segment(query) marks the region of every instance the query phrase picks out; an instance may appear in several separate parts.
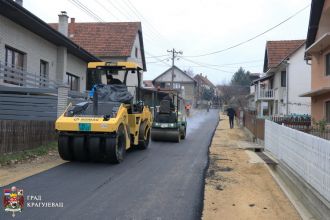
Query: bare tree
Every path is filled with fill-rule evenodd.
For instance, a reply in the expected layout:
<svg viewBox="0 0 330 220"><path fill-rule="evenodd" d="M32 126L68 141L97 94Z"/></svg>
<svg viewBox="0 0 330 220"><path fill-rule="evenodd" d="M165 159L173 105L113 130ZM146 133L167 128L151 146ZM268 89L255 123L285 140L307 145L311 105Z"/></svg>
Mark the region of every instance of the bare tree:
<svg viewBox="0 0 330 220"><path fill-rule="evenodd" d="M183 71L191 77L194 77L195 75L192 68L189 67L189 68Z"/></svg>
<svg viewBox="0 0 330 220"><path fill-rule="evenodd" d="M234 107L240 107L244 108L247 104L246 95L249 94L249 87L247 86L230 85L226 84L228 85L217 85L218 90L220 91L220 95L222 103L225 105L231 105Z"/></svg>

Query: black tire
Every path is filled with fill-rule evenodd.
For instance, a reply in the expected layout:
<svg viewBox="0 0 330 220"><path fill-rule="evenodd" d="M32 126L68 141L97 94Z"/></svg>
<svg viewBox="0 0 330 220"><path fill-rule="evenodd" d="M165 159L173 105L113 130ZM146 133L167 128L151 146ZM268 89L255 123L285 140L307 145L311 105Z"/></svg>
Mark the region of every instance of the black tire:
<svg viewBox="0 0 330 220"><path fill-rule="evenodd" d="M144 150L148 148L150 140L150 128L148 127L146 122L143 122L140 127L139 132L139 143L138 148Z"/></svg>
<svg viewBox="0 0 330 220"><path fill-rule="evenodd" d="M70 148L69 142L69 138L68 136L60 135L58 139L58 151L60 156L63 160L72 161L73 159L72 152Z"/></svg>
<svg viewBox="0 0 330 220"><path fill-rule="evenodd" d="M103 157L103 155L101 149L101 141L99 137L90 137L88 140L88 149L90 157L93 162L97 162L102 161Z"/></svg>
<svg viewBox="0 0 330 220"><path fill-rule="evenodd" d="M73 153L74 157L77 161L79 161L83 162L88 160L88 153L86 147L85 149L84 137L73 137L72 140Z"/></svg>
<svg viewBox="0 0 330 220"><path fill-rule="evenodd" d="M180 129L178 129L178 133L177 137L175 141L176 143L180 143L181 139L181 136Z"/></svg>
<svg viewBox="0 0 330 220"><path fill-rule="evenodd" d="M108 162L117 164L123 161L126 153L126 137L124 127L121 125L120 125L117 132L116 136L114 138L110 138L110 137L105 139L105 144L106 158Z"/></svg>
<svg viewBox="0 0 330 220"><path fill-rule="evenodd" d="M186 127L184 127L183 132L181 134L181 139L184 140L186 136Z"/></svg>

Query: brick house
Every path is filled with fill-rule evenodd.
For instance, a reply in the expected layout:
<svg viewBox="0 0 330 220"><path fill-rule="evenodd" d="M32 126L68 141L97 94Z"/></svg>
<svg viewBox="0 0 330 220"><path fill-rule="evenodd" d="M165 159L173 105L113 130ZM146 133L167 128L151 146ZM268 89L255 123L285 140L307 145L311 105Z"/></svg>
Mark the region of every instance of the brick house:
<svg viewBox="0 0 330 220"><path fill-rule="evenodd" d="M204 77L202 73L199 74L195 75L194 78L195 79L197 83L196 88L196 102L197 106L200 105L204 101L206 102L206 100L204 100L203 96L205 90L210 90L211 88L214 92L214 96L217 97L218 95L216 86L208 79L206 75Z"/></svg>
<svg viewBox="0 0 330 220"><path fill-rule="evenodd" d="M330 0L313 0L311 6L309 25L306 46L306 58L311 64L312 73L311 74L311 91L306 90L306 93L302 94L303 97L311 97L311 117L317 121L325 119L327 123L330 123Z"/></svg>

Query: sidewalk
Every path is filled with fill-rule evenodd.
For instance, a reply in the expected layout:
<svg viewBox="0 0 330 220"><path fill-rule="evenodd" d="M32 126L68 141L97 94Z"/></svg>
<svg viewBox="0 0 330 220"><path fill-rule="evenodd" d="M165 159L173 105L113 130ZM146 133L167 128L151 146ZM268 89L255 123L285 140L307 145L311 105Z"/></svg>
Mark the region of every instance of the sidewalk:
<svg viewBox="0 0 330 220"><path fill-rule="evenodd" d="M206 176L206 182L204 194L204 203L203 220L228 219L258 219L262 220L283 219L301 219L298 213L276 183L269 172L265 164L254 152L244 149L243 143L248 140L246 135L242 129L237 128L229 129L229 122L227 116L221 115L221 120L214 135L210 149L210 153L209 157L210 161Z"/></svg>

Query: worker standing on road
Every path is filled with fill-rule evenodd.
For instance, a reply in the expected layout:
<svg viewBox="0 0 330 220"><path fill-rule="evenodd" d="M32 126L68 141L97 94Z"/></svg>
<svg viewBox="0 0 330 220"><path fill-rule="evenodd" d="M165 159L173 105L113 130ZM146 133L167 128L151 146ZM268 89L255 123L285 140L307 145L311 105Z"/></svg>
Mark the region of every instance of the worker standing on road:
<svg viewBox="0 0 330 220"><path fill-rule="evenodd" d="M207 112L209 112L209 110L211 107L211 101L208 101L207 106Z"/></svg>
<svg viewBox="0 0 330 220"><path fill-rule="evenodd" d="M234 118L236 114L234 109L230 107L230 108L227 109L227 116L229 116L229 122L231 130L233 127L234 129Z"/></svg>
<svg viewBox="0 0 330 220"><path fill-rule="evenodd" d="M191 107L191 105L189 103L185 105L186 115L189 116Z"/></svg>

